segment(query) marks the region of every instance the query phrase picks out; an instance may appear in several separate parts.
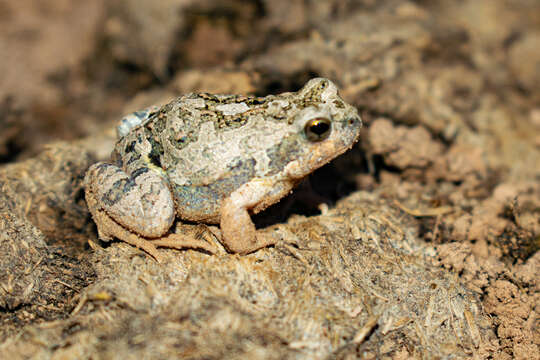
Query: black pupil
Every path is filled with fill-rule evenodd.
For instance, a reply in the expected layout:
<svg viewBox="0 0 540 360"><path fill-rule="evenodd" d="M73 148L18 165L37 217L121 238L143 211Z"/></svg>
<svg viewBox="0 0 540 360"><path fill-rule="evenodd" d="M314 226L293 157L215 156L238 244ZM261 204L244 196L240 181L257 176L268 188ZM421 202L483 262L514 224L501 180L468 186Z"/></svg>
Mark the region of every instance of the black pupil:
<svg viewBox="0 0 540 360"><path fill-rule="evenodd" d="M329 125L328 123L320 121L316 121L311 125L310 130L314 133L320 136L324 134L328 131L330 126Z"/></svg>

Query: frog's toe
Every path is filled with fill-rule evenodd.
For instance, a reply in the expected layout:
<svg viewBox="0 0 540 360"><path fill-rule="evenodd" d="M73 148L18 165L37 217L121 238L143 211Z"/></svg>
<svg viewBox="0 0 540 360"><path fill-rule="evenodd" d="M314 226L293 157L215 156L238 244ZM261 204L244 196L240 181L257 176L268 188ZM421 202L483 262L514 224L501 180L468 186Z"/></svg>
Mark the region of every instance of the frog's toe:
<svg viewBox="0 0 540 360"><path fill-rule="evenodd" d="M211 254L217 254L217 249L211 244L202 239L198 239L181 234L173 233L158 239L152 240L152 245L160 247L165 247L179 249L184 249L188 248L195 249L201 249L206 251Z"/></svg>

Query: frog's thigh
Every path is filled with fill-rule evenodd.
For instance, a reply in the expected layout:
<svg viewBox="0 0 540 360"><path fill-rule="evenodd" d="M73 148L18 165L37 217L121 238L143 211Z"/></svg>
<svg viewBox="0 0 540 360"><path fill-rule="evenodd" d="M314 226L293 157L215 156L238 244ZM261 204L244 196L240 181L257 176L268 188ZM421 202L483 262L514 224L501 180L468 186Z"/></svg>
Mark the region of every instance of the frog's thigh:
<svg viewBox="0 0 540 360"><path fill-rule="evenodd" d="M267 199L269 191L268 186L264 180L254 180L244 185L235 191L227 198L223 202L221 210L221 219L220 223L223 244L229 251L242 254L249 253L259 249L276 243L276 239L262 236L257 234L255 226L250 217L248 210Z"/></svg>
<svg viewBox="0 0 540 360"><path fill-rule="evenodd" d="M102 210L115 221L127 229L145 237L152 238L158 237L166 233L173 223L175 214L172 196L165 180L157 173L147 168L140 168L129 175L118 167L114 165L103 163L97 163L90 167L85 177L85 186L87 199L93 196L95 205L90 206L90 210L96 219L95 213ZM101 224L97 223L99 229Z"/></svg>

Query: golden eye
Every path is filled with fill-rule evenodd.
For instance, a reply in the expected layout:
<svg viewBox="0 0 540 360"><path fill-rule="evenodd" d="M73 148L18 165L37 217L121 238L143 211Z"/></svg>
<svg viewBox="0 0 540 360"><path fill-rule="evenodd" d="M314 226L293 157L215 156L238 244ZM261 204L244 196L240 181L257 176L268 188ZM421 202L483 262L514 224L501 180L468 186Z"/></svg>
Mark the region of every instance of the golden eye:
<svg viewBox="0 0 540 360"><path fill-rule="evenodd" d="M330 135L331 129L331 123L329 119L321 117L315 118L308 121L305 125L304 129L306 136L308 140L314 142L321 141L325 139Z"/></svg>

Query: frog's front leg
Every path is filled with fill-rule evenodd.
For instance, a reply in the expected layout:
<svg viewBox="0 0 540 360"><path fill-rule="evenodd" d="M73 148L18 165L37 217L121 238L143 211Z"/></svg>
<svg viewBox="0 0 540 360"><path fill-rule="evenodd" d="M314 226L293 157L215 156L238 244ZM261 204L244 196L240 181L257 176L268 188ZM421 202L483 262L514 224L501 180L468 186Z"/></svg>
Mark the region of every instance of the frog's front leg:
<svg viewBox="0 0 540 360"><path fill-rule="evenodd" d="M85 193L88 206L97 225L100 238L107 241L115 237L144 250L159 261L160 257L155 246L182 248L188 247L205 249L211 253L215 249L202 240L190 239L178 234L167 234L175 218L174 202L166 180L155 170L145 167L141 167L129 174L122 169L114 165L105 163L98 163L91 166L85 175Z"/></svg>
<svg viewBox="0 0 540 360"><path fill-rule="evenodd" d="M271 181L260 179L255 179L242 186L227 197L222 203L220 224L222 235L222 244L230 251L236 253L245 254L250 253L267 246L274 245L277 241L277 239L257 233L255 226L248 211L255 208L262 210L276 202L283 196L278 192L272 194L271 189L276 186ZM293 185L285 185L289 190Z"/></svg>

